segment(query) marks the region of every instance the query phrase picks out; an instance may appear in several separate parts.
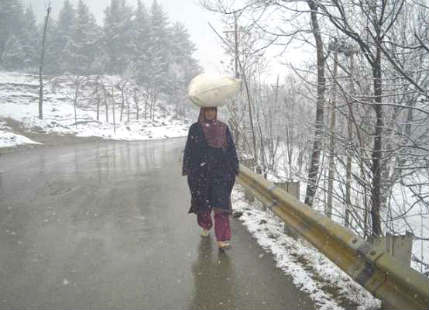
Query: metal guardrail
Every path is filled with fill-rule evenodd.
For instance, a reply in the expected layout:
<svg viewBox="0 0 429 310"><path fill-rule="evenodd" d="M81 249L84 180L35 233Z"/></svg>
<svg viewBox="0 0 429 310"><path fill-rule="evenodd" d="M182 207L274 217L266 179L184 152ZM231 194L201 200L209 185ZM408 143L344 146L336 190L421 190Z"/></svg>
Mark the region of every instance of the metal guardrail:
<svg viewBox="0 0 429 310"><path fill-rule="evenodd" d="M429 279L394 258L389 254L375 247L349 230L310 208L262 177L240 164L240 171L237 182L243 186L259 200L267 206L293 230L308 241L356 281L378 298L382 300L384 309L429 309Z"/></svg>

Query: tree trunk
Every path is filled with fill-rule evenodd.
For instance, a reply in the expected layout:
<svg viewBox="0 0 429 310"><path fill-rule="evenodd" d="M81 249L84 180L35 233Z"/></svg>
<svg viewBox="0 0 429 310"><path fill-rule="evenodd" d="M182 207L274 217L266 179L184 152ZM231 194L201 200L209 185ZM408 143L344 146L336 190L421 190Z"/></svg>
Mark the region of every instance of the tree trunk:
<svg viewBox="0 0 429 310"><path fill-rule="evenodd" d="M125 100L127 104L127 122L131 121L130 120L130 104L127 94L125 94Z"/></svg>
<svg viewBox="0 0 429 310"><path fill-rule="evenodd" d="M144 114L144 119L147 120L147 115L149 96L150 95L146 94L145 99Z"/></svg>
<svg viewBox="0 0 429 310"><path fill-rule="evenodd" d="M39 82L40 86L39 93L39 119L43 119L43 73L44 61L45 53L46 37L49 18L51 10L51 9L50 5L47 9L47 13L45 18L43 34L42 43L41 56L40 60L39 73Z"/></svg>
<svg viewBox="0 0 429 310"><path fill-rule="evenodd" d="M346 164L346 183L345 185L346 189L346 193L345 202L346 200L345 209L345 215L344 226L347 227L349 226L349 211L351 207L351 194L352 160L351 152L352 148L346 148L346 157L347 155ZM351 146L353 143L352 119L351 111L352 107L352 100L348 99L347 98L349 107L347 123L348 143ZM355 95L354 88L353 76L354 72L354 59L352 53L351 57L350 68L350 89L353 97Z"/></svg>
<svg viewBox="0 0 429 310"><path fill-rule="evenodd" d="M77 105L79 92L80 84L80 77L77 77L75 81L75 88L74 101L73 107L74 105L74 110L75 126L77 129Z"/></svg>
<svg viewBox="0 0 429 310"><path fill-rule="evenodd" d="M108 105L107 98L108 96L105 85L103 83L103 92L104 96L105 112L105 117L107 124L109 121L108 109Z"/></svg>
<svg viewBox="0 0 429 310"><path fill-rule="evenodd" d="M97 77L96 84L96 90L97 106L97 121L99 121L100 107L100 102L99 85L99 77Z"/></svg>
<svg viewBox="0 0 429 310"><path fill-rule="evenodd" d="M317 101L316 114L315 131L310 165L308 173L308 182L306 192L305 203L311 207L316 193L317 183L317 177L320 163L321 143L323 127L325 92L325 77L324 73L325 67L325 63L322 38L318 22L317 12L318 8L314 0L308 0L307 3L311 10L311 16L312 32L315 39L317 52L317 79L318 83L317 90Z"/></svg>
<svg viewBox="0 0 429 310"><path fill-rule="evenodd" d="M113 120L114 132L116 135L116 124L115 107L114 90L113 86L112 88L112 95L111 93L112 99L112 108Z"/></svg>
<svg viewBox="0 0 429 310"><path fill-rule="evenodd" d="M330 141L329 150L329 161L328 184L328 192L327 203L325 211L326 216L330 218L332 217L332 212L333 190L333 183L335 176L335 160L334 162L335 154L335 138L336 116L336 94L337 82L338 60L338 50L335 46L334 57L333 85L332 89L331 110L329 132Z"/></svg>
<svg viewBox="0 0 429 310"><path fill-rule="evenodd" d="M136 119L139 120L139 103L138 99L137 90L135 90L134 93L134 98L133 96L136 106Z"/></svg>
<svg viewBox="0 0 429 310"><path fill-rule="evenodd" d="M258 155L256 143L256 138L254 126L253 121L252 107L250 91L246 75L242 67L240 62L239 61L240 68L242 73L246 94L248 101L249 117L252 134L253 149L254 155L254 159L257 172L260 173L260 170L258 160Z"/></svg>
<svg viewBox="0 0 429 310"><path fill-rule="evenodd" d="M125 104L124 91L125 85L120 89L121 91L121 102L120 117L120 121L121 123L123 118L124 104Z"/></svg>
<svg viewBox="0 0 429 310"><path fill-rule="evenodd" d="M154 113L155 99L156 101L155 97L155 95L156 97L155 92L154 92L151 97L150 106L150 118L153 122L154 118Z"/></svg>
<svg viewBox="0 0 429 310"><path fill-rule="evenodd" d="M374 108L376 116L376 121L374 143L372 155L372 163L371 170L373 177L372 177L371 200L372 204L371 209L372 231L372 238L382 236L380 215L381 199L381 168L382 148L383 120L383 110L381 105L382 101L382 92L381 69L381 52L379 48L377 48L376 60L373 69L373 75L374 81L373 83L375 99L375 103Z"/></svg>

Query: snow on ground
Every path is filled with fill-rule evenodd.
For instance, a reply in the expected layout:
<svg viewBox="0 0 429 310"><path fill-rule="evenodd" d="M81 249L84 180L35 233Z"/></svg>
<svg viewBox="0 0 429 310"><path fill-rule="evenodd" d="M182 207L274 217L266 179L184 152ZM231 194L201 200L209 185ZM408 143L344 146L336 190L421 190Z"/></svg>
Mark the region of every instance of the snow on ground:
<svg viewBox="0 0 429 310"><path fill-rule="evenodd" d="M21 73L9 72L0 72L0 84L12 83L15 84L28 84L33 85L38 87L39 83L38 83L37 79L35 79L34 75Z"/></svg>
<svg viewBox="0 0 429 310"><path fill-rule="evenodd" d="M11 132L11 128L7 127L5 123L0 121L0 148L5 147L14 147L18 145L29 144L39 144L41 143L32 140L24 136L15 134Z"/></svg>
<svg viewBox="0 0 429 310"><path fill-rule="evenodd" d="M38 130L46 133L65 134L71 134L80 137L99 137L114 140L143 140L158 139L187 136L189 123L183 120L173 119L172 107L160 101L154 111L154 118L145 120L140 110L140 119L136 121L136 111L134 101L129 99L131 107L129 121L127 106L124 108L123 122L119 122L121 93L114 87L122 81L117 77L104 77L105 88L114 89L115 107L115 122L113 122L114 117L112 109L111 96L109 100L108 120L106 122L106 112L104 106L104 101L101 105L99 121L97 117L93 81L82 86L79 92L78 103L76 111L77 121L75 121L74 100L75 90L73 77L61 77L54 80L46 81L43 110L44 116L43 120L38 119L38 82L36 76L7 72L0 72L0 118L10 118L19 122L28 130ZM141 106L144 98L139 98ZM129 98L133 95L129 93Z"/></svg>
<svg viewBox="0 0 429 310"><path fill-rule="evenodd" d="M352 305L361 310L381 308L381 301L372 296L368 291L355 282L343 271L304 240L295 240L284 233L284 223L271 212L261 211L254 203L250 204L245 201L241 187L237 186L238 190L234 190L232 197L235 214L241 214L240 219L264 250L272 254L279 268L286 274L292 277L295 285L311 297L321 310L330 309L347 309Z"/></svg>

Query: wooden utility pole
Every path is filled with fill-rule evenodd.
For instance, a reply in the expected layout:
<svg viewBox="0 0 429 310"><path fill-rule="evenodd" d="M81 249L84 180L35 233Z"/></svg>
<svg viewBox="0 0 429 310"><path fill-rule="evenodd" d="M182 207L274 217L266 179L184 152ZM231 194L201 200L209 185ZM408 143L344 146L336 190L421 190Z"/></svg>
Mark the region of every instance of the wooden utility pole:
<svg viewBox="0 0 429 310"><path fill-rule="evenodd" d="M49 18L51 10L51 5L49 4L47 9L47 13L45 18L43 34L42 43L41 56L40 60L39 73L39 82L40 86L39 93L39 119L43 119L43 70L45 53L46 37Z"/></svg>
<svg viewBox="0 0 429 310"><path fill-rule="evenodd" d="M330 50L334 51L334 61L333 80L331 105L330 128L329 160L328 189L328 198L325 213L328 217L332 217L333 184L335 177L335 164L334 160L335 154L335 141L334 137L336 122L336 93L338 81L337 82L338 66L338 53L342 53L347 57L351 57L350 72L350 89L353 97L355 92L353 82L353 54L356 53L354 47L347 44L346 40L340 39L334 39L336 40L329 45ZM347 156L346 171L346 184L345 182L346 192L344 210L344 227L350 227L350 214L352 206L351 201L352 158L350 152L351 149L346 152ZM353 138L352 123L353 123L352 114L351 99L348 102L349 112L347 120L348 142L351 146Z"/></svg>

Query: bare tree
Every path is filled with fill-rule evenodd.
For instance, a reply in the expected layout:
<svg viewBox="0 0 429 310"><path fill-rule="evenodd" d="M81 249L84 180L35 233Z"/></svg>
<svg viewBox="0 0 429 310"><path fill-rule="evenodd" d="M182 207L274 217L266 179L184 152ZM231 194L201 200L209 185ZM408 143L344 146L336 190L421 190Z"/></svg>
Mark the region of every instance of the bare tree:
<svg viewBox="0 0 429 310"><path fill-rule="evenodd" d="M342 1L333 0L329 2L335 10L329 8L325 5L320 6L324 13L335 27L347 36L356 41L361 49L372 69L373 87L373 102L372 107L375 113L376 121L374 131L374 138L372 156L372 165L371 170L372 174L371 201L372 236L376 237L382 234L381 226L380 211L382 200L381 196L383 145L384 116L382 102L383 102L382 67L382 52L381 45L383 40L388 34L402 9L405 0L396 0L391 2L362 0L359 4L349 3L357 8L368 25L363 29L363 33L359 33L356 24L352 23L354 18L350 10L346 10L345 5Z"/></svg>
<svg viewBox="0 0 429 310"><path fill-rule="evenodd" d="M133 92L133 98L136 108L136 120L139 120L139 110L140 112L139 106L138 89L137 87L134 87Z"/></svg>
<svg viewBox="0 0 429 310"><path fill-rule="evenodd" d="M336 39L330 43L329 49L334 52L334 56L333 83L331 96L330 103L330 112L329 135L329 164L328 187L328 196L327 203L325 207L325 213L328 217L332 217L332 211L333 187L335 171L335 141L334 136L336 124L336 83L338 68L338 49L339 51L338 43ZM347 226L347 220L346 222L346 228Z"/></svg>
<svg viewBox="0 0 429 310"><path fill-rule="evenodd" d="M305 199L305 203L312 206L317 186L317 179L320 161L321 141L323 134L323 121L324 115L325 93L326 86L325 85L325 59L323 41L318 19L318 13L319 7L317 1L308 0L307 3L311 11L311 19L312 31L316 45L317 63L317 97L316 112L315 129L312 154L308 175L308 181Z"/></svg>
<svg viewBox="0 0 429 310"><path fill-rule="evenodd" d="M39 95L39 119L43 119L43 74L45 55L46 39L48 26L49 18L51 10L51 7L50 2L47 9L43 30L43 33L42 44L40 61L39 70L39 82L40 86Z"/></svg>
<svg viewBox="0 0 429 310"><path fill-rule="evenodd" d="M112 109L113 122L114 130L115 135L116 133L116 113L115 115L116 111L115 106L116 104L114 92L114 87L112 87L111 92Z"/></svg>
<svg viewBox="0 0 429 310"><path fill-rule="evenodd" d="M121 93L121 99L120 118L120 122L122 122L123 116L126 100L126 87L129 81L125 79L124 79L116 85L116 87Z"/></svg>

